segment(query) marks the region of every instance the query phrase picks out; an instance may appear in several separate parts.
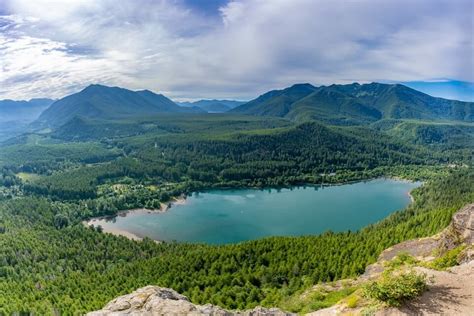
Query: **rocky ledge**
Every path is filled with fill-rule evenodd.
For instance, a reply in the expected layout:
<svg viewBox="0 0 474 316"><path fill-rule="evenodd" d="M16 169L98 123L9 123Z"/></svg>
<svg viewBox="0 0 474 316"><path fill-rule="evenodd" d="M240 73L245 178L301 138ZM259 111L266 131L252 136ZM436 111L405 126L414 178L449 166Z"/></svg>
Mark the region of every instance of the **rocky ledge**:
<svg viewBox="0 0 474 316"><path fill-rule="evenodd" d="M136 316L173 315L220 315L259 316L279 316L294 315L275 308L269 308L257 307L251 310L243 311L230 311L214 305L209 304L203 305L196 305L190 302L188 298L171 289L154 286L147 286L137 290L130 294L118 297L110 302L101 310L88 313L87 316L105 316L132 315Z"/></svg>
<svg viewBox="0 0 474 316"><path fill-rule="evenodd" d="M434 259L433 253L441 255L454 248L462 244L469 246L461 255L460 264L469 262L474 260L474 227L474 203L467 205L453 215L452 220L449 226L445 228L442 232L434 236L406 241L395 245L383 251L380 255L376 263L368 266L365 272L360 278L362 280L373 279L379 276L384 269L384 263L391 260L400 254L405 253L423 261L429 261Z"/></svg>

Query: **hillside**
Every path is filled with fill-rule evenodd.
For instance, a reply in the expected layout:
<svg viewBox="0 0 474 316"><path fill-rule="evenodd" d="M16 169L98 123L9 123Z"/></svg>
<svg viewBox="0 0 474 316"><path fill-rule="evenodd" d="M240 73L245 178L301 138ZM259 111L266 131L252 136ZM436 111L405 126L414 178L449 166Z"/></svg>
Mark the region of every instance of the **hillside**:
<svg viewBox="0 0 474 316"><path fill-rule="evenodd" d="M385 132L404 142L423 145L434 146L441 146L452 149L459 148L474 148L474 124L470 122L456 122L442 121L442 122L418 120L381 120L373 123L372 128Z"/></svg>
<svg viewBox="0 0 474 316"><path fill-rule="evenodd" d="M161 94L156 94L148 90L137 91L133 91L117 87L109 87L101 85L91 85L81 91L63 98L53 103L47 110L43 112L35 123L36 125L57 127L67 122L76 116L90 117L96 119L113 119L146 116L161 113L182 113L196 112L197 110L193 108L189 109L181 107Z"/></svg>
<svg viewBox="0 0 474 316"><path fill-rule="evenodd" d="M232 112L251 115L272 116L284 117L296 120L314 119L334 124L358 124L375 121L382 119L412 119L435 120L454 120L470 122L474 120L474 103L436 98L399 84L383 84L379 83L363 84L354 83L347 85L336 85L316 87L308 84L298 84L283 90L274 90L264 94L257 98L230 111Z"/></svg>
<svg viewBox="0 0 474 316"><path fill-rule="evenodd" d="M283 90L273 90L262 95L257 98L234 109L229 112L236 113L254 115L261 115L285 117L291 109L293 103L307 96L319 89L309 84L296 84Z"/></svg>

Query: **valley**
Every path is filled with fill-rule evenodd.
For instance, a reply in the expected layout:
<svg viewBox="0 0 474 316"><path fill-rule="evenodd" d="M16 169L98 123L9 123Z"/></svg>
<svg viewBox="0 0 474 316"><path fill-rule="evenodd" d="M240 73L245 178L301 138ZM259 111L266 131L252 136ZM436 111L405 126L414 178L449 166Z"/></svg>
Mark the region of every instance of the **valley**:
<svg viewBox="0 0 474 316"><path fill-rule="evenodd" d="M409 239L430 236L445 228L456 210L474 200L473 143L473 103L434 98L403 86L386 84L315 86L301 83L283 90L273 91L222 113L209 113L194 105L183 107L160 94L94 85L55 102L21 133L2 141L0 149L0 247L4 250L0 255L0 314L19 312L69 315L82 314L102 308L111 299L148 285L172 288L196 304L210 303L229 309L251 309L258 305L290 309L295 312L308 309L287 302L316 284L357 277L388 247ZM82 223L97 217L111 217L130 209L158 210L183 195L188 196L188 204L172 206L168 212L160 214L139 213L117 218L118 228L142 238L135 240L106 233L109 223L87 227ZM260 214L225 214L243 208L231 201L255 195L256 201L247 201ZM172 233L163 237L153 224L152 217ZM401 179L424 182L422 186L388 179ZM321 302L312 302L311 306L327 307L329 303L320 297ZM129 229L120 223L130 219ZM412 204L407 194L412 189ZM211 205L224 205L222 210ZM166 240L158 243L151 239Z"/></svg>

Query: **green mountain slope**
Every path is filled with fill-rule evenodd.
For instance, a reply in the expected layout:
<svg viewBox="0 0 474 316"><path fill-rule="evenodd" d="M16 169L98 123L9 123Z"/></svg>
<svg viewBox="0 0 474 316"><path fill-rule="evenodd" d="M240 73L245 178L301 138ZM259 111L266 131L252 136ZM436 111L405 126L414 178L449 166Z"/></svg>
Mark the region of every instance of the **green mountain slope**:
<svg viewBox="0 0 474 316"><path fill-rule="evenodd" d="M253 100L230 111L231 113L236 113L265 116L263 115L284 117L289 113L292 108L293 103L307 96L317 90L317 88L309 84L297 84L283 90L274 90L266 93Z"/></svg>
<svg viewBox="0 0 474 316"><path fill-rule="evenodd" d="M339 92L335 89L323 88L316 91L292 104L291 110L286 117L297 120L314 119L324 121L331 123L340 123L344 122L350 124L367 121L375 121L381 118L382 114L375 108L368 106L361 102L356 97Z"/></svg>
<svg viewBox="0 0 474 316"><path fill-rule="evenodd" d="M36 122L39 126L60 126L76 116L80 116L101 119L114 119L126 117L130 117L143 116L161 113L195 112L196 109L187 109L179 106L169 99L162 95L156 94L148 90L138 91L137 92L117 87L108 87L100 85L91 85L78 93L70 95L53 103L47 110L43 112Z"/></svg>
<svg viewBox="0 0 474 316"><path fill-rule="evenodd" d="M401 141L414 144L434 146L453 149L464 148L474 149L474 123L451 122L445 121L438 122L418 120L382 120L373 124L372 127L395 137Z"/></svg>
<svg viewBox="0 0 474 316"><path fill-rule="evenodd" d="M287 89L271 91L251 101L232 110L231 112L252 115L285 117L296 120L314 119L335 124L358 124L385 119L409 119L474 121L474 103L436 98L399 84L386 84L374 83L361 85L355 82L354 84L324 86L316 88L308 84L295 85Z"/></svg>
<svg viewBox="0 0 474 316"><path fill-rule="evenodd" d="M474 102L465 102L433 97L400 84L389 85L389 84L372 83L361 85L356 84L341 86L332 86L341 91L358 98L362 102L379 110L385 119L428 119L435 120L442 119L449 120L474 121Z"/></svg>

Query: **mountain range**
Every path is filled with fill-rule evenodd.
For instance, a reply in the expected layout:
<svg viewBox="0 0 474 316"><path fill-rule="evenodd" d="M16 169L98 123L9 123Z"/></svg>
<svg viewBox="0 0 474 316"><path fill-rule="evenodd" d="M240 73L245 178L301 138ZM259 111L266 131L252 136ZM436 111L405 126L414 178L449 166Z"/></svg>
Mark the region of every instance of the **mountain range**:
<svg viewBox="0 0 474 316"><path fill-rule="evenodd" d="M177 104L181 106L187 107L191 107L195 106L200 108L205 111L211 113L223 113L228 111L236 107L246 103L245 101L225 100L217 100L215 99L209 100L201 100L193 102L178 102Z"/></svg>
<svg viewBox="0 0 474 316"><path fill-rule="evenodd" d="M383 84L379 83L361 84L356 83L345 85L334 85L317 87L307 84L296 84L286 89L270 91L230 111L232 113L262 116L274 116L287 118L295 120L318 120L333 124L359 124L376 121L382 119L406 119L474 121L474 103L451 100L433 97L400 84Z"/></svg>
<svg viewBox="0 0 474 316"><path fill-rule="evenodd" d="M117 87L109 87L95 84L87 87L81 91L55 101L48 99L35 99L28 101L18 101L6 100L0 101L0 122L15 119L32 120L39 115L38 119L31 125L35 128L58 127L77 117L91 118L97 120L112 120L136 117L145 117L162 113L204 113L208 112L279 117L297 121L313 120L336 125L357 125L370 123L384 119L402 119L458 121L474 122L474 103L451 100L433 97L400 84L385 84L377 83L321 86L317 87L303 82L281 90L272 90L248 102L228 100L202 100L195 102L176 103L161 94L157 94L148 90L134 91Z"/></svg>
<svg viewBox="0 0 474 316"><path fill-rule="evenodd" d="M47 99L39 98L37 99L32 99L28 101L23 100L19 101L11 100L10 99L0 100L0 141L10 138L23 133L28 129L28 125L33 121L37 119L40 114L55 101L51 99Z"/></svg>
<svg viewBox="0 0 474 316"><path fill-rule="evenodd" d="M36 99L32 99L28 101L23 100L19 101L11 100L7 99L3 100L0 100L0 122L13 122L11 121L29 122L35 120L41 113L43 111L55 101L51 99L41 98Z"/></svg>

